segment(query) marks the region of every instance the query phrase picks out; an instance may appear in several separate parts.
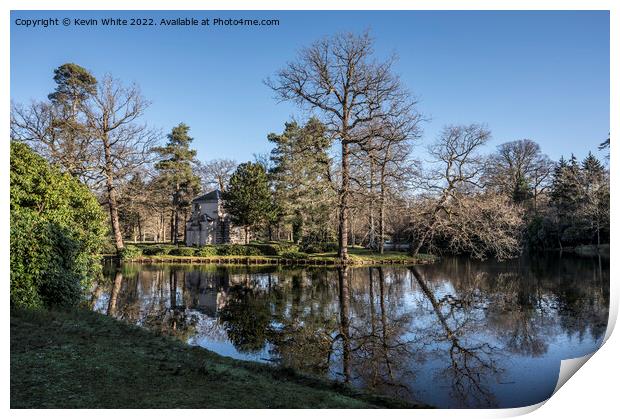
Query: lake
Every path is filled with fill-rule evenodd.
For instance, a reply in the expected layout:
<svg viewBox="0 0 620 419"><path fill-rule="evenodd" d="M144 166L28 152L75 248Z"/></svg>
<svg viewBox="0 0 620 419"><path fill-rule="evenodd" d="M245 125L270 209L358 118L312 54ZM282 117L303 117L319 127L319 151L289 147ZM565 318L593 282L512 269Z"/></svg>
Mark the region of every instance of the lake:
<svg viewBox="0 0 620 419"><path fill-rule="evenodd" d="M94 286L90 300L93 309L124 321L175 336L187 342L233 358L284 365L303 372L345 382L374 392L443 408L478 407L518 407L537 403L551 396L556 384L561 360L583 356L596 350L601 344L607 325L609 302L609 259L544 255L502 262L450 257L431 265L386 267L313 268L127 264L104 266L104 279Z"/></svg>

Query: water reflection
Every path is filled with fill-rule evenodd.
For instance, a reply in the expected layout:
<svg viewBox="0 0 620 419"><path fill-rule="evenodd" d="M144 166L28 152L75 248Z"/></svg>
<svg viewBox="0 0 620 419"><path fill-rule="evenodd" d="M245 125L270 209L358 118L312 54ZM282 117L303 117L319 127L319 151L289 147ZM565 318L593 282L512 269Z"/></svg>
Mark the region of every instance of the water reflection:
<svg viewBox="0 0 620 419"><path fill-rule="evenodd" d="M106 282L95 285L90 302L94 309L131 323L154 329L229 356L266 362L280 363L305 372L330 377L381 393L442 407L515 407L539 402L550 395L557 379L560 360L584 355L598 348L605 332L609 302L609 262L593 259L545 257L504 262L476 262L458 258L447 258L436 264L413 267L377 267L328 269L306 268L136 265L106 266Z"/></svg>

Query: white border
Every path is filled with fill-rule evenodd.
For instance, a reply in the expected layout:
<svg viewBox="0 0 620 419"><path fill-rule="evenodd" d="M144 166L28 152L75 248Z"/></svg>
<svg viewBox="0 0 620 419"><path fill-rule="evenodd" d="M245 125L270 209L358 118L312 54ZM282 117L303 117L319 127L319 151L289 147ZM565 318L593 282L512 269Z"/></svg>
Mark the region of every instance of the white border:
<svg viewBox="0 0 620 419"><path fill-rule="evenodd" d="M599 0L584 1L572 0L509 0L477 0L473 1L453 0L419 1L385 0L372 2L365 0L314 0L310 2L295 2L279 0L220 2L189 0L92 0L88 1L66 0L51 1L39 0L4 0L1 6L4 11L0 32L3 60L0 66L2 99L0 103L1 127L4 134L0 154L0 210L2 237L0 241L0 253L3 259L0 265L0 275L5 285L4 319L2 327L4 337L2 370L4 379L3 406L9 408L10 367L9 338L9 198L9 156L10 50L10 10L258 10L397 10L401 9L428 10L611 10L611 81L610 115L620 116L617 76L620 70L618 32L620 2ZM611 412L617 412L617 394L615 381L618 376L618 361L615 354L619 347L617 334L610 337L618 314L618 267L611 263L610 320L606 336L607 342L588 362L583 369L546 403L520 409L428 411L393 410L386 414L398 417L469 417L474 418L515 416L537 410L532 415L539 418L561 417L565 418L589 416L609 417ZM211 414L211 412L198 412L151 410L130 411L82 410L53 411L10 411L11 416L22 417L45 415L51 417L80 418L86 415L92 418L126 415L153 418L198 414ZM318 413L314 411L263 410L259 411L212 411L213 415L247 415L275 418L288 418L292 415L302 418L312 418ZM612 242L616 243L618 235L613 220L618 208L618 191L615 166L612 164L612 204ZM338 417L353 415L357 418L377 414L372 411L341 411L332 410L319 412L321 416ZM619 118L611 118L611 131L618 132ZM615 261L618 254L617 248L612 245L611 260ZM619 152L612 148L612 161L618 161ZM544 404L544 408L535 410Z"/></svg>

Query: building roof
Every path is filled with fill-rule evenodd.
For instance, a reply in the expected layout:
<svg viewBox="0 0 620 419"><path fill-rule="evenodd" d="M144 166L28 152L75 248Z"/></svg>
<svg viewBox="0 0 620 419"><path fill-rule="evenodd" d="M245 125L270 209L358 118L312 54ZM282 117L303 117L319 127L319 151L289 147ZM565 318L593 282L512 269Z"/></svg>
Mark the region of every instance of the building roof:
<svg viewBox="0 0 620 419"><path fill-rule="evenodd" d="M213 201L217 201L221 199L221 191L219 190L214 190L212 191L197 197L192 200L192 202L200 202Z"/></svg>

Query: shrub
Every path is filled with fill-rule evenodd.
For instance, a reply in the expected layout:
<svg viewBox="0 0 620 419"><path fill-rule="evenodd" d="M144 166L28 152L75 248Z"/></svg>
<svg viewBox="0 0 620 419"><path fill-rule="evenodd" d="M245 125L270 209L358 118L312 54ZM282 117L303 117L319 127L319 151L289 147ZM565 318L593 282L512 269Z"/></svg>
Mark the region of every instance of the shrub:
<svg viewBox="0 0 620 419"><path fill-rule="evenodd" d="M259 250L262 255L269 256L275 256L282 255L283 252L292 251L298 251L298 246L292 243L284 243L251 243L249 246L253 247Z"/></svg>
<svg viewBox="0 0 620 419"><path fill-rule="evenodd" d="M260 250L255 247L248 245L248 246L237 244L227 244L223 245L217 245L217 254L223 256L260 256L261 254Z"/></svg>
<svg viewBox="0 0 620 419"><path fill-rule="evenodd" d="M192 247L179 247L171 250L170 250L169 254L171 255L180 256L194 256L196 252L197 249Z"/></svg>
<svg viewBox="0 0 620 419"><path fill-rule="evenodd" d="M86 187L73 177L52 166L23 143L12 142L10 161L10 298L12 306L35 308L45 306L74 306L81 300L83 292L90 284L91 279L102 271L97 255L102 249L107 231L105 215L96 198Z"/></svg>
<svg viewBox="0 0 620 419"><path fill-rule="evenodd" d="M322 253L338 251L338 243L334 242L306 242L302 243L301 250L307 253Z"/></svg>
<svg viewBox="0 0 620 419"><path fill-rule="evenodd" d="M150 245L148 246L144 246L142 249L142 254L151 256L154 255L169 255L172 250L176 249L176 246L172 245Z"/></svg>
<svg viewBox="0 0 620 419"><path fill-rule="evenodd" d="M142 255L142 250L136 246L132 245L127 245L119 252L119 256L121 260L131 260L136 258Z"/></svg>
<svg viewBox="0 0 620 419"><path fill-rule="evenodd" d="M202 257L207 257L214 256L218 255L217 247L208 245L200 248L196 250L196 255Z"/></svg>

